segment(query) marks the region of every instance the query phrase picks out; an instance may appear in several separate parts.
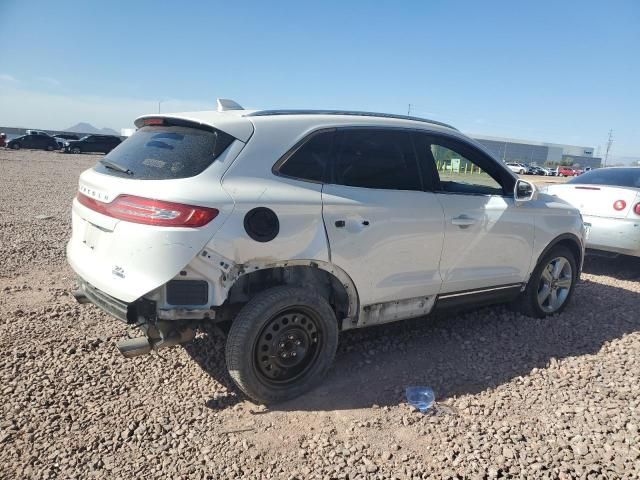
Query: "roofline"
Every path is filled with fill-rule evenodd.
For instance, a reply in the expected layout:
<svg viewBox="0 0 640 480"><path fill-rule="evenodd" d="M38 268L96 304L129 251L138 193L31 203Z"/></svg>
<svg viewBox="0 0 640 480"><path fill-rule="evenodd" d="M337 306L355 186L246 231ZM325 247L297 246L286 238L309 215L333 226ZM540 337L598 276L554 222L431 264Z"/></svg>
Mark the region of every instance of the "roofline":
<svg viewBox="0 0 640 480"><path fill-rule="evenodd" d="M248 113L242 116L248 117L257 116L295 115L335 115L354 116L373 117L388 118L421 122L440 126L452 129L458 131L455 127L445 123L423 118L404 115L360 111L334 110L309 110L287 109L279 109L277 110L261 110Z"/></svg>

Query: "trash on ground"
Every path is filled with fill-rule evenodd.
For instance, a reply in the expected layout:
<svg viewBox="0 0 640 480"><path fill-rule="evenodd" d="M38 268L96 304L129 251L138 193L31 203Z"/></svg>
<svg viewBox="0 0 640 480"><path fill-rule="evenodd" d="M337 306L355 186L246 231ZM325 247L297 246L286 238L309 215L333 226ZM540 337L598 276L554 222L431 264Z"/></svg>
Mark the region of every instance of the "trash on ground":
<svg viewBox="0 0 640 480"><path fill-rule="evenodd" d="M408 403L418 409L421 413L425 413L433 406L435 399L435 395L433 390L431 387L417 386L406 387L406 396Z"/></svg>
<svg viewBox="0 0 640 480"><path fill-rule="evenodd" d="M35 218L39 220L44 220L51 219L52 217L52 215L40 214L38 215L36 215Z"/></svg>

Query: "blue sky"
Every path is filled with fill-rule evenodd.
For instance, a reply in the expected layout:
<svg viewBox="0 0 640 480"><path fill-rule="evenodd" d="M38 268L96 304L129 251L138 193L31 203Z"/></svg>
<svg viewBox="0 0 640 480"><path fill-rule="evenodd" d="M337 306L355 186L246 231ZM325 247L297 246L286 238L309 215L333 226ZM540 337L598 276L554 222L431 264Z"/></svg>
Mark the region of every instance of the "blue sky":
<svg viewBox="0 0 640 480"><path fill-rule="evenodd" d="M604 147L609 128L614 129L614 156L640 156L640 1L468 1L344 2L282 2L70 1L0 0L0 125L63 128L80 121L113 128L130 127L135 116L157 110L157 100L163 100L162 111L214 108L215 97L233 98L247 108L338 108L404 113L411 102L412 113L452 123L465 132Z"/></svg>

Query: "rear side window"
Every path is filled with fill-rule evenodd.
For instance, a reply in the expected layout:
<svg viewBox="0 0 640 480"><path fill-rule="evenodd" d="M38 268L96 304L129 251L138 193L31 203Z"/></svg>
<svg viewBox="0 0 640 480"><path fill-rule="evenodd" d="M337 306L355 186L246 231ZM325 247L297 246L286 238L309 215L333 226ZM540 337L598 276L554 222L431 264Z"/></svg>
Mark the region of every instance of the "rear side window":
<svg viewBox="0 0 640 480"><path fill-rule="evenodd" d="M105 156L104 163L98 163L95 169L101 173L135 179L172 179L185 178L197 175L203 171L219 157L233 141L233 137L216 129L204 130L180 126L148 126L140 129L130 137ZM106 167L110 164L118 165L118 169ZM119 170L128 171L131 173L124 173Z"/></svg>
<svg viewBox="0 0 640 480"><path fill-rule="evenodd" d="M299 179L317 182L322 182L325 177L333 142L334 135L334 131L319 132L315 134L309 139L279 166L276 167L277 172L282 175Z"/></svg>
<svg viewBox="0 0 640 480"><path fill-rule="evenodd" d="M335 160L334 171L335 183L341 185L376 189L399 190L422 190L421 180L409 132L398 130L366 129L346 129L341 133L341 137Z"/></svg>
<svg viewBox="0 0 640 480"><path fill-rule="evenodd" d="M636 188L640 188L640 168L612 168L610 169L600 169L592 170L572 179L566 183L573 184L589 184L626 187Z"/></svg>

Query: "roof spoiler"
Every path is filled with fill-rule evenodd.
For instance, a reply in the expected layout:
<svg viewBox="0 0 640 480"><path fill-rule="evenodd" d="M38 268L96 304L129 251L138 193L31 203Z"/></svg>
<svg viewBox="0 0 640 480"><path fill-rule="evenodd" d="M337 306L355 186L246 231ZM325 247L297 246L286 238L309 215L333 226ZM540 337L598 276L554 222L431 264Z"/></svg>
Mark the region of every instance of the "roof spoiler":
<svg viewBox="0 0 640 480"><path fill-rule="evenodd" d="M244 108L235 101L229 99L217 98L217 111L222 112L232 110L244 110Z"/></svg>

